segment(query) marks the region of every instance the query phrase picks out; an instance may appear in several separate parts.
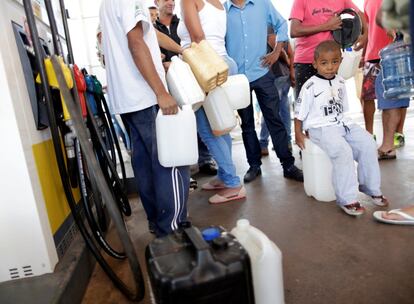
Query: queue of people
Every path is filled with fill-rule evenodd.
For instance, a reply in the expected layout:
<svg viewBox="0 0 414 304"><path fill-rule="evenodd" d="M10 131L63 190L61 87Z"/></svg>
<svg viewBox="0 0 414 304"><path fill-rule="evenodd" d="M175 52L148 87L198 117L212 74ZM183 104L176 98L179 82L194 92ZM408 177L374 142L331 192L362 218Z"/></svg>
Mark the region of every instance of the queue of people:
<svg viewBox="0 0 414 304"><path fill-rule="evenodd" d="M172 56L179 54L192 43L207 40L217 54L221 56L229 67L229 74L244 74L250 83L250 93L255 92L263 117L263 128L269 131L260 138L266 140L270 136L285 177L303 183L303 175L292 154L289 105L287 98L290 85L295 88L295 141L301 149L305 148L303 138L308 137L328 154L333 164L333 182L338 204L347 214L355 216L364 213L364 207L357 200L357 188L372 198L373 203L381 207L388 207L388 201L382 193L378 159L391 158L395 153L394 147L389 149L384 127L384 143L378 150L372 134L372 106L374 98L380 100L380 81L373 82L371 76L375 74L378 52L389 39L376 39L381 30L371 23L381 0L365 0L366 11L362 14L351 0L328 1L320 0L295 0L290 15L291 28L290 36L295 39L294 51L289 42L287 21L282 17L269 0L229 0L223 4L218 0L181 0L181 19L174 14L175 0L155 0L155 6L149 9L143 0L103 0L100 13L110 107L114 114L120 114L130 130L133 170L139 184L140 196L148 219L150 230L161 236L173 231L186 221L190 181L189 167L167 168L160 165L157 155L155 120L158 109L167 115L174 115L179 110L175 100L168 92L165 78ZM342 21L337 14L345 8L353 8L362 19L362 33L354 45L355 49L365 48L366 78L374 88L369 96L362 96L367 132L346 119L344 114L347 109L347 94L343 79L336 75L341 61L341 48L333 39L331 31L341 29ZM208 199L210 204L220 204L243 199L248 195L235 166L232 156L232 141L229 134L214 136L203 108L195 111L199 141L199 168L205 168L205 173L216 175L201 188L216 193ZM242 136L249 168L243 178L244 183L248 183L260 176L264 144L258 138L255 128L254 109L251 101L249 107L237 111L241 121ZM382 212L374 216L394 221L414 215L413 209ZM399 125L408 103L398 103L389 115L383 112L385 124L397 116ZM402 129L393 124L390 128L393 139ZM355 159L358 163L358 176L350 165ZM170 38L166 43L164 35Z"/></svg>

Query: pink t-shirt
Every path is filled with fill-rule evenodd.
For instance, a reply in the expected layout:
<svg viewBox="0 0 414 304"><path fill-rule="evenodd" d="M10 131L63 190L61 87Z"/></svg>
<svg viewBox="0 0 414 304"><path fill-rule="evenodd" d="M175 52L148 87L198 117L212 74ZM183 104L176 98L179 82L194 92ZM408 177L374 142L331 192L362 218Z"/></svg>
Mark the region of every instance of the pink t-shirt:
<svg viewBox="0 0 414 304"><path fill-rule="evenodd" d="M364 0L364 13L367 19L368 27L369 25L368 34L368 41L366 49L365 57L365 61L376 60L380 59L379 52L380 50L392 42L392 38L388 36L385 30L380 27L376 24L376 15L378 10L381 6L382 0Z"/></svg>
<svg viewBox="0 0 414 304"><path fill-rule="evenodd" d="M355 4L350 0L295 0L292 7L290 17L289 19L296 19L302 22L302 25L307 26L314 26L326 23L335 13L339 13L346 8L352 8L359 12L359 10ZM296 44L294 62L297 63L312 63L313 61L314 51L316 47L320 42L333 39L332 35L330 31L325 31L305 37L296 38Z"/></svg>

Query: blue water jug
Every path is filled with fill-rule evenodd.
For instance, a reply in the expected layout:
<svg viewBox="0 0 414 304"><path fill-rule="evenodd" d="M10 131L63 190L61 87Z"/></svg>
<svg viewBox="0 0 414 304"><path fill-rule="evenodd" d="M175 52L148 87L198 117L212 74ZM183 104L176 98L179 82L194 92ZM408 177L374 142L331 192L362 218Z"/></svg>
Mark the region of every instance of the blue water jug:
<svg viewBox="0 0 414 304"><path fill-rule="evenodd" d="M384 94L384 98L389 99L399 99L408 98L414 95L414 71L412 67L410 53L411 55L411 44L408 44L403 41L398 41L389 45L380 51L380 55L381 59L380 63L382 67Z"/></svg>

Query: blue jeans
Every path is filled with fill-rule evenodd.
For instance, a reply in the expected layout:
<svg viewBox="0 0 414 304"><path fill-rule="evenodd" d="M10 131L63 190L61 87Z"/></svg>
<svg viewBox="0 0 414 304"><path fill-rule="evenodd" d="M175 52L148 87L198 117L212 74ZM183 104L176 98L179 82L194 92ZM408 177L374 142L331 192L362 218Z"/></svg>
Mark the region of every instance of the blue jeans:
<svg viewBox="0 0 414 304"><path fill-rule="evenodd" d="M280 102L279 113L288 135L288 142L291 143L291 117L288 96L289 91L290 87L290 83L289 76L283 76L276 78L274 83L276 88L278 92ZM269 135L270 135L263 116L262 117L261 123L260 140L259 140L261 148L267 148L269 141Z"/></svg>
<svg viewBox="0 0 414 304"><path fill-rule="evenodd" d="M218 178L224 183L226 187L231 187L231 188L240 186L240 178L236 174L236 170L232 158L232 141L230 135L228 134L220 136L214 136L209 123L203 107L195 112L197 123L197 127L198 133L200 137L206 145L212 155L218 166Z"/></svg>
<svg viewBox="0 0 414 304"><path fill-rule="evenodd" d="M218 178L224 183L226 187L237 187L241 185L240 179L236 174L236 170L232 158L232 141L230 135L228 134L220 136L214 136L203 107L195 112L197 123L197 130L200 137L212 155L218 166ZM229 75L236 74L237 72L237 64L229 57L223 57L229 66Z"/></svg>
<svg viewBox="0 0 414 304"><path fill-rule="evenodd" d="M212 161L212 156L204 143L201 139L199 135L197 136L198 144L198 150L199 154L198 165L201 166L205 164L213 162Z"/></svg>
<svg viewBox="0 0 414 304"><path fill-rule="evenodd" d="M294 158L288 147L288 136L285 128L279 114L279 100L278 93L274 85L275 77L273 72L269 71L267 74L256 80L250 83L250 90L255 91L259 105L261 109L264 119L269 130L276 153L276 154L285 170L292 166L294 163ZM241 127L243 140L249 165L257 168L261 166L261 148L255 129L254 116L252 102L247 108L238 110L242 123Z"/></svg>
<svg viewBox="0 0 414 304"><path fill-rule="evenodd" d="M130 113L122 114L123 119L127 122L131 135L132 151L132 165L139 188L139 194L149 222L153 224L157 236L163 236L175 230L181 222L186 221L187 213L187 203L190 179L189 170L189 166L167 168L160 165L158 158L158 153L156 141L156 136L155 121L158 110L158 106L155 105L146 109Z"/></svg>

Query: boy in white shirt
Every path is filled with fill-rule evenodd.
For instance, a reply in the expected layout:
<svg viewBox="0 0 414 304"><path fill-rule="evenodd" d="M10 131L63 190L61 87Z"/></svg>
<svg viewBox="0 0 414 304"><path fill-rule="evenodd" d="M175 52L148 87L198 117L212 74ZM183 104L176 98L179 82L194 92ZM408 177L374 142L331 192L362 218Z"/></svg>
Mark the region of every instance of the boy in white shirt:
<svg viewBox="0 0 414 304"><path fill-rule="evenodd" d="M372 198L374 204L383 207L388 206L388 201L382 194L380 187L381 182L379 165L377 158L377 148L373 136L343 115L348 109L348 103L345 82L343 78L336 75L342 60L340 46L334 41L324 41L315 48L313 65L317 71L316 75L311 77L303 86L295 105L295 139L297 144L301 149L305 149L305 140L306 136L302 130L306 131L311 140L326 152L332 163L332 178L338 205L348 214L355 216L363 214L366 210L357 200L359 181L359 190ZM358 162L358 176L356 175L354 167L354 160Z"/></svg>

